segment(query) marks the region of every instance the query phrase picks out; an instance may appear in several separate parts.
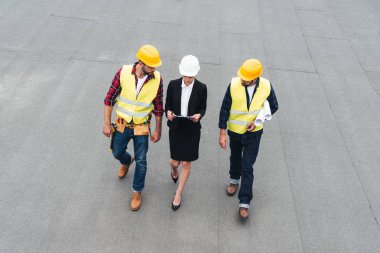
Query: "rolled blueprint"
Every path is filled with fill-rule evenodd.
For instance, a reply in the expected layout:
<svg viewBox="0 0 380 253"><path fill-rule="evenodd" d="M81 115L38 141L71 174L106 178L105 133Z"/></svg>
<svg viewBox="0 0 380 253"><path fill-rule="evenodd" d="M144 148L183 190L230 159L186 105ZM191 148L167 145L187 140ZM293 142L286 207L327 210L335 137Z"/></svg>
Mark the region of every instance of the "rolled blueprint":
<svg viewBox="0 0 380 253"><path fill-rule="evenodd" d="M259 112L254 122L254 125L257 126L261 126L264 122L265 121L264 108L262 108Z"/></svg>
<svg viewBox="0 0 380 253"><path fill-rule="evenodd" d="M272 117L270 108L269 104L270 103L266 100L263 107L259 112L254 122L254 125L257 126L261 126L264 122L266 120L271 120Z"/></svg>
<svg viewBox="0 0 380 253"><path fill-rule="evenodd" d="M272 118L272 116L270 106L268 101L266 100L264 104L264 108L263 106L264 112L265 120L271 120Z"/></svg>

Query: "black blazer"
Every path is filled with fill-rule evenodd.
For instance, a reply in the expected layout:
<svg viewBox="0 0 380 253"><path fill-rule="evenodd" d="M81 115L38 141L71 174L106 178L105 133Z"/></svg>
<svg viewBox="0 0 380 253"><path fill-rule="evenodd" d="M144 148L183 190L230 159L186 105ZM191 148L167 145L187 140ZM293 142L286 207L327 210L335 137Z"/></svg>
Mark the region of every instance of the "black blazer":
<svg viewBox="0 0 380 253"><path fill-rule="evenodd" d="M190 97L188 105L188 115L191 116L198 113L201 114L201 118L205 115L207 104L207 86L195 79L193 88ZM181 108L182 78L174 80L170 81L167 89L167 93L165 107L165 114L169 110L174 112L175 115L181 115ZM201 126L200 121L195 123L188 119L184 118L177 118L172 121L167 120L167 124L171 131L177 131L181 129L190 132L195 132L200 130Z"/></svg>

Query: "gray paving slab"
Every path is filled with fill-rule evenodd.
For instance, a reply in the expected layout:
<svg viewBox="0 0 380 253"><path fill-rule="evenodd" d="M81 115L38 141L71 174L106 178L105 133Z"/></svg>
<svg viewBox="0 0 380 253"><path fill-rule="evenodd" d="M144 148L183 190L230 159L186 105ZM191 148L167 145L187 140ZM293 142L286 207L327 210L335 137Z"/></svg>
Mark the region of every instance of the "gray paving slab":
<svg viewBox="0 0 380 253"><path fill-rule="evenodd" d="M367 196L375 217L379 217L378 198L378 188L375 184L379 177L377 171L379 155L375 148L378 144L379 135L377 129L380 120L377 113L380 103L378 97L355 57L348 43L344 41L339 41L320 39L310 39L308 40L314 60L324 86L339 127L342 134L354 166L357 172L363 188ZM322 49L324 53L324 58L320 53ZM363 125L361 122L367 122ZM362 113L365 109L366 113Z"/></svg>
<svg viewBox="0 0 380 253"><path fill-rule="evenodd" d="M74 19L82 19L87 20L85 19L93 20L97 18L106 4L105 0L92 1L84 0L76 0L60 1L60 0L55 3L56 9L50 13L54 16L70 17Z"/></svg>
<svg viewBox="0 0 380 253"><path fill-rule="evenodd" d="M376 35L356 35L351 38L351 44L354 52L362 67L366 71L375 71L380 72L380 66L379 68L380 58L380 36Z"/></svg>
<svg viewBox="0 0 380 253"><path fill-rule="evenodd" d="M380 3L378 1L374 0L368 0L368 1L370 8L371 9L376 11L380 10Z"/></svg>
<svg viewBox="0 0 380 253"><path fill-rule="evenodd" d="M203 62L213 64L220 64L222 56L219 53L221 43L220 34L220 8L215 8L215 4L212 2L199 5L185 5L185 9L183 13L183 17L181 25L178 30L174 35L183 38L177 43L178 53L181 53L177 57L178 61L182 55L189 54L199 55L203 60ZM215 9L215 14L208 16L207 11ZM200 26L205 29L200 30Z"/></svg>
<svg viewBox="0 0 380 253"><path fill-rule="evenodd" d="M65 170L59 170L59 164L58 159L63 159L69 162L68 157L73 160L73 154L64 149L70 143L54 138L60 135L53 131L48 134L45 127L54 127L57 131L62 130L61 122L56 121L54 123L51 116L60 111L59 104L52 108L48 106L54 104L58 101L54 99L45 104L45 110L35 111L31 110L29 115L24 115L17 125L26 124L23 128L29 130L24 133L20 133L20 137L26 141L21 143L16 141L18 148L13 152L10 158L9 166L6 170L2 170L1 179L2 184L9 185L16 185L18 196L11 194L2 196L2 200L7 200L15 202L7 210L6 214L2 218L2 222L12 224L12 228L17 228L21 231L16 231L12 229L7 230L7 236L1 238L13 243L7 250L2 247L3 252L12 251L16 252L15 247L17 246L18 251L24 251L31 247L38 251L39 239L44 236L47 226L57 210L63 210L61 204L62 198L65 198L68 189L67 185L72 181L70 180L65 182L61 176L54 173L60 172L64 174ZM11 239L22 235L25 239L20 243ZM40 86L35 85L35 92L40 88L43 90L43 81ZM16 173L11 169L18 168ZM77 173L72 173L71 176L75 177ZM26 175L29 179L24 183ZM43 100L33 103L36 105ZM61 100L67 98L62 95ZM36 143L40 143L37 150ZM62 185L57 184L58 180ZM31 83L26 80L25 83ZM56 80L50 80L50 86L52 81ZM33 98L38 96L34 94ZM66 168L61 164L62 168Z"/></svg>
<svg viewBox="0 0 380 253"><path fill-rule="evenodd" d="M50 1L42 0L20 1L14 0L5 0L1 4L0 9L0 13L3 11L4 15L15 16L23 16L46 17L51 15L51 13L57 9L62 0L54 0Z"/></svg>
<svg viewBox="0 0 380 253"><path fill-rule="evenodd" d="M136 20L127 22L124 23L117 18L108 18L106 19L94 21L79 42L76 47L72 57L77 59L121 62L122 61L133 60L135 57L135 53L130 50L126 50L126 48L132 48L136 42L137 33L133 27L136 23Z"/></svg>
<svg viewBox="0 0 380 253"><path fill-rule="evenodd" d="M44 28L39 31L33 39L25 47L26 49L39 54L45 54L49 56L68 58L72 56L74 49L78 44L80 40L84 35L91 25L92 21L79 19L75 19L58 16L51 16L47 18Z"/></svg>
<svg viewBox="0 0 380 253"><path fill-rule="evenodd" d="M262 23L262 36L264 41L266 58L268 61L268 67L289 70L312 72L316 72L300 28L296 12L293 7L291 0L288 1L268 1L260 3L260 19L266 21ZM278 20L282 20L279 23Z"/></svg>
<svg viewBox="0 0 380 253"><path fill-rule="evenodd" d="M368 10L370 7L369 1L367 0L357 0L359 1L351 0L326 0L326 2L328 5L328 6L341 9L354 10Z"/></svg>
<svg viewBox="0 0 380 253"><path fill-rule="evenodd" d="M366 74L369 80L370 80L373 87L376 91L379 91L380 89L380 73L378 72L366 72Z"/></svg>
<svg viewBox="0 0 380 253"><path fill-rule="evenodd" d="M19 15L4 15L0 20L0 47L3 49L7 49L20 50L24 49L33 38L35 38L38 32L46 23L46 17L31 16Z"/></svg>
<svg viewBox="0 0 380 253"><path fill-rule="evenodd" d="M220 24L220 31L223 32L238 33L249 34L253 34L261 31L261 25L259 11L259 6L258 1L245 1L239 0L241 1L230 2L232 1L223 1L221 5L221 13ZM238 12L239 15L230 15ZM246 8L241 8L243 6Z"/></svg>
<svg viewBox="0 0 380 253"><path fill-rule="evenodd" d="M6 13L7 13L10 8L11 8L14 3L14 0L10 0L8 1L1 1L0 6L0 16L2 16Z"/></svg>
<svg viewBox="0 0 380 253"><path fill-rule="evenodd" d="M334 119L335 116L328 103L324 88L316 74L276 71L270 71L273 79L282 81L280 87L278 84L279 91L288 98L282 106L287 109L288 114L282 114L278 116L290 180L305 252L335 252L339 251L354 252L364 251L375 252L379 247L379 229L367 199L366 193L363 189L350 155L347 151L346 144ZM302 114L302 120L298 119Z"/></svg>
<svg viewBox="0 0 380 253"><path fill-rule="evenodd" d="M324 11L328 9L328 6L325 0L292 0L293 3L296 10L313 11Z"/></svg>
<svg viewBox="0 0 380 253"><path fill-rule="evenodd" d="M147 8L151 10L161 10L159 11L150 11L145 14L147 15L138 15L138 19L144 21L156 22L161 23L170 23L168 24L178 23L182 21L184 15L189 15L194 10L193 16L196 17L197 13L204 13L205 9L217 1L209 1L195 5L193 5L189 2L183 3L173 0L165 1L166 2L160 1L153 1L145 0L136 4L136 10L142 7Z"/></svg>
<svg viewBox="0 0 380 253"><path fill-rule="evenodd" d="M98 19L102 19L106 17L116 18L120 21L142 20L154 22L171 23L180 23L182 19L182 14L187 12L187 6L191 7L190 3L175 1L176 0L160 1L133 1L115 0L107 1L105 5L101 8L100 13ZM144 9L153 10L145 12L145 15L140 15L140 11ZM208 3L200 3L194 6L196 9ZM154 10L160 10L155 12Z"/></svg>
<svg viewBox="0 0 380 253"><path fill-rule="evenodd" d="M220 45L219 54L223 56L221 59L221 63L223 67L228 68L225 78L230 79L232 74L233 75L236 73L239 65L246 60L249 55L254 55L258 58L265 59L264 45L264 41L260 34L261 33L250 34L246 34L224 33L224 32L220 34ZM253 44L245 44L235 43L239 41L251 41ZM223 73L225 71L220 71Z"/></svg>
<svg viewBox="0 0 380 253"><path fill-rule="evenodd" d="M337 21L333 12L329 11L321 11L297 10L297 14L301 25L304 36L311 37L322 37L340 39L344 39L347 37L343 33Z"/></svg>
<svg viewBox="0 0 380 253"><path fill-rule="evenodd" d="M1 76L0 81L1 93L0 98L0 115L1 119L0 124L2 131L0 134L2 141L2 147L9 150L10 154L17 150L19 145L23 143L22 138L18 139L8 133L14 131L22 136L27 136L38 122L32 115L38 115L39 112L44 109L44 106L54 91L52 85L57 79L61 70L65 64L65 60L58 58L48 58L29 53L11 52L1 52L2 59L0 69ZM45 90L41 95L40 90ZM8 109L11 106L12 110ZM9 159L5 159L5 162Z"/></svg>
<svg viewBox="0 0 380 253"><path fill-rule="evenodd" d="M338 22L343 32L350 34L378 35L379 29L379 25L378 20L375 14L370 10L366 9L360 10L362 9L347 9L333 8L334 12L336 16Z"/></svg>
<svg viewBox="0 0 380 253"><path fill-rule="evenodd" d="M27 1L4 0L0 2L0 186L0 252L355 252L378 252L380 247L380 194L378 164L380 90L379 85L378 52L379 6L377 1L326 0L214 1L88 1L39 0ZM161 142L149 144L148 169L142 207L138 212L131 212L129 208L134 165L124 180L119 180L116 175L118 163L108 150L108 140L101 133L103 121L103 99L114 75L121 66L135 61L136 48L145 43L153 44L160 50L164 65L159 68L163 77L165 91L169 80L179 78L178 63L185 54L194 54L200 59L201 69L198 78L208 85L208 108L203 124L199 160L192 164L192 172L183 196L183 207L173 214L170 206L176 187L170 179L168 129L164 120ZM266 126L255 170L254 196L249 222L241 223L237 216L238 199L224 194L228 179L228 152L218 148L218 113L226 87L242 62L251 57L259 58L264 63L264 76L271 80L279 100L280 110ZM133 150L132 142L127 149Z"/></svg>

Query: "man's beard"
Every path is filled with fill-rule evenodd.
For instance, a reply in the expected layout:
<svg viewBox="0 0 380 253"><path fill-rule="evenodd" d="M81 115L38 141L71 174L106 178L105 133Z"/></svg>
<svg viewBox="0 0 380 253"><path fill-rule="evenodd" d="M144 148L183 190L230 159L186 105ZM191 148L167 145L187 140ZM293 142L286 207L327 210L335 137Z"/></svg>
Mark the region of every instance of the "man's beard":
<svg viewBox="0 0 380 253"><path fill-rule="evenodd" d="M145 75L149 75L152 73L147 72L144 67L146 66L144 65L143 64L142 70Z"/></svg>

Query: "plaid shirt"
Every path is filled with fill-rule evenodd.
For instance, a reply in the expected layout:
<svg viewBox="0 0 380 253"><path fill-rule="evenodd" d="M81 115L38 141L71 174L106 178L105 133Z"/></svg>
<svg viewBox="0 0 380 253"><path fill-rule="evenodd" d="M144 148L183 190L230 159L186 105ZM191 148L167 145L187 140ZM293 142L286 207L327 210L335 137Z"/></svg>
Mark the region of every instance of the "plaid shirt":
<svg viewBox="0 0 380 253"><path fill-rule="evenodd" d="M117 98L120 94L122 89L120 83L120 75L122 68L122 66L117 72L115 75L111 85L107 94L104 100L104 104L108 106L113 106L116 102ZM154 107L153 112L155 116L161 117L163 114L163 81L161 77L159 88L156 96L153 102ZM136 86L137 86L138 80L136 75L135 74L136 68L137 63L135 63L132 69L132 74L135 75L135 81ZM154 78L154 74L149 74L143 85L144 85L150 80Z"/></svg>

